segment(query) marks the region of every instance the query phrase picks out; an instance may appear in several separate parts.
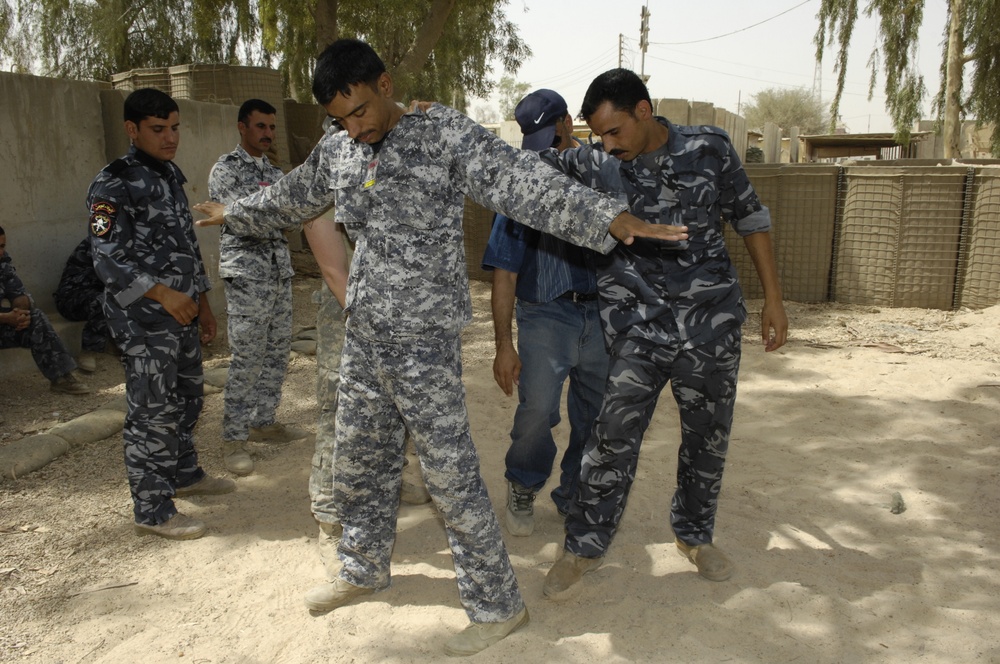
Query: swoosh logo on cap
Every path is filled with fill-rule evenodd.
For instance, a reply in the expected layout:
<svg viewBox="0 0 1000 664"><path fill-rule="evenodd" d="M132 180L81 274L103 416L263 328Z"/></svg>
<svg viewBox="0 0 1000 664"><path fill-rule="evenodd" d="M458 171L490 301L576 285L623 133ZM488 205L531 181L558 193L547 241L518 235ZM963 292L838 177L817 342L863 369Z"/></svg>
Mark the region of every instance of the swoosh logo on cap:
<svg viewBox="0 0 1000 664"><path fill-rule="evenodd" d="M545 115L544 111L534 122L535 124L539 124Z"/></svg>

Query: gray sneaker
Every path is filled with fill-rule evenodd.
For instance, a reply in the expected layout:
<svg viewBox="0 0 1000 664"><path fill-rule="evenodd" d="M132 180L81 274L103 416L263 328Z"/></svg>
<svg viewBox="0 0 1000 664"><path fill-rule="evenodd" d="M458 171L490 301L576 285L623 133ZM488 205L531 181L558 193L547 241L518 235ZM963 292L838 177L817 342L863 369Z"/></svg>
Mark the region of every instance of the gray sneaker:
<svg viewBox="0 0 1000 664"><path fill-rule="evenodd" d="M506 528L511 535L519 537L531 536L534 528L533 505L535 497L535 492L522 486L516 482L508 481L508 498L505 519Z"/></svg>

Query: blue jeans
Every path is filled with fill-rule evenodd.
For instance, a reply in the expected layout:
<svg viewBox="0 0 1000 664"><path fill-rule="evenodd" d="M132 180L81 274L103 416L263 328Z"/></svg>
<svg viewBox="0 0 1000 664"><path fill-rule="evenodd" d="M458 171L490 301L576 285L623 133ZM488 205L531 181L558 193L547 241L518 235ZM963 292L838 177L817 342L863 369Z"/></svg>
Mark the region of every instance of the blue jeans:
<svg viewBox="0 0 1000 664"><path fill-rule="evenodd" d="M551 429L560 422L560 409L563 385L569 377L567 406L570 429L569 443L562 460L559 486L553 490L552 497L560 512L566 512L576 493L583 450L601 406L608 374L609 356L605 345L597 301L578 302L560 298L540 305L517 300L518 350L522 365L518 387L519 401L510 435L511 445L506 456L506 478L534 491L540 490L549 478L557 450Z"/></svg>

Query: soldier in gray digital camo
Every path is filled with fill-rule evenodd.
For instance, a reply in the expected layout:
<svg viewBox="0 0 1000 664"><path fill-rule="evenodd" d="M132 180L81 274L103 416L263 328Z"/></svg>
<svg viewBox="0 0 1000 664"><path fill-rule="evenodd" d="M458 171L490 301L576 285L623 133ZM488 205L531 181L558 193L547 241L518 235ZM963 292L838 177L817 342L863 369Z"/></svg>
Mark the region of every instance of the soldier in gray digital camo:
<svg viewBox="0 0 1000 664"><path fill-rule="evenodd" d="M30 349L34 360L41 373L50 381L50 389L54 392L79 395L90 393L90 387L75 376L76 362L43 311L36 307L14 268L11 257L6 251L7 241L5 230L0 226L0 349L21 347Z"/></svg>
<svg viewBox="0 0 1000 664"><path fill-rule="evenodd" d="M334 454L334 501L343 529L339 550L342 567L336 581L309 592L306 605L315 610L330 610L388 586L404 451L401 427L408 429L419 457L427 487L443 520L451 548L460 597L472 624L445 644L446 653L467 656L490 646L529 621L482 477L472 440L461 375L460 331L472 318L462 234L464 196L559 236L607 252L620 239L631 243L637 235L671 240L686 237L680 227L647 225L624 211L625 204L572 182L530 154L510 147L459 112L435 104L428 112L408 112L393 100L393 82L376 53L366 43L345 39L334 42L318 58L313 81L314 96L343 130L327 133L305 162L269 188L224 207L210 202L195 207L210 217L199 224L228 224L244 233L272 227L292 227L331 208L356 244L346 292L347 326L340 371Z"/></svg>
<svg viewBox="0 0 1000 664"><path fill-rule="evenodd" d="M593 433L585 448L578 493L566 521L565 553L546 575L544 594L555 600L569 595L583 574L598 569L620 522L635 474L641 442L660 393L669 382L680 412L681 433L676 486L670 514L677 548L708 580L723 581L732 575L732 563L713 543L715 516L732 421L740 353L740 327L747 315L744 300L723 239L721 222L725 219L743 238L765 291L761 335L767 351L774 351L786 342L787 322L769 235L770 215L758 198L726 133L716 126L681 127L653 114L650 96L641 79L632 72L619 68L596 77L586 93L581 114L603 143L558 153L550 149L541 157L594 188L627 196L632 213L653 223L684 225L691 237L679 243L619 245L612 253L610 266L600 269L598 282L605 333L610 343L611 365L605 398Z"/></svg>
<svg viewBox="0 0 1000 664"><path fill-rule="evenodd" d="M128 154L110 163L97 175L88 192L89 225L95 269L106 288L105 313L125 370L127 409L123 433L125 464L134 506L134 528L137 534L151 534L170 539L193 539L205 534L205 523L177 511L173 498L201 494L225 494L236 489L233 480L208 476L199 465L192 434L203 406L203 378L200 342L207 343L216 335L216 322L205 293L209 287L183 186L186 180L173 161L179 141L179 110L175 101L163 92L149 88L133 91L124 102L125 130L132 144Z"/></svg>
<svg viewBox="0 0 1000 664"><path fill-rule="evenodd" d="M80 369L86 372L94 372L97 367L97 358L107 350L110 335L104 312L104 285L95 273L89 237L85 237L77 246L68 258L63 270L57 289L53 296L57 311L67 320L85 322L81 337L81 345L82 351L77 361Z"/></svg>
<svg viewBox="0 0 1000 664"><path fill-rule="evenodd" d="M229 347L232 355L224 391L223 438L223 457L226 468L236 475L247 475L253 471L253 461L245 445L248 439L264 442L285 443L308 436L306 431L276 422L276 413L288 364L292 331L292 267L286 239L277 228L251 235L238 234L223 225L220 240L220 259L219 274L226 284ZM222 155L212 169L209 178L209 195L214 200L229 203L271 185L283 176L283 172L271 164L265 153L273 144L276 125L276 109L266 101L250 98L239 108L237 126L241 141L232 152Z"/></svg>

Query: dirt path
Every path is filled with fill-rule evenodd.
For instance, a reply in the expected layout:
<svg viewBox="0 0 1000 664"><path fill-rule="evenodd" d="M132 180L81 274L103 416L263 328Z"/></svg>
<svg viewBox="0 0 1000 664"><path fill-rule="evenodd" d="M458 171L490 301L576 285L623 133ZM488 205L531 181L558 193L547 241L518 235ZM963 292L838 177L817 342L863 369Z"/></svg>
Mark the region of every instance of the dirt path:
<svg viewBox="0 0 1000 664"><path fill-rule="evenodd" d="M732 581L704 582L675 551L666 519L677 447L676 411L669 398L662 401L643 447L638 477L620 532L603 568L587 577L579 597L559 604L542 599L541 583L560 546L562 527L551 501L539 499L536 534L507 542L532 618L530 626L472 659L479 662L991 662L1000 661L1000 481L1000 308L958 313L791 304L793 341L767 358L748 323L736 424L719 516L717 541L739 564ZM306 484L312 450L310 440L281 447L257 445L257 473L239 480L237 494L182 500L183 509L210 524L207 537L180 543L133 536L119 436L77 447L37 473L0 484L0 661L59 662L437 662L444 639L465 626L444 532L431 506L401 508L390 590L318 618L305 611L301 594L321 579ZM476 320L464 336L465 375L473 432L494 505L501 510L505 494L502 469L514 404L494 386L487 285L474 285ZM120 370L109 355L93 379L101 392L84 399L54 396L36 374L2 379L0 446L74 416L121 394ZM291 364L280 416L314 430L314 358L296 355ZM221 394L209 395L198 433L202 464L220 473ZM311 323L316 276L299 255L295 322ZM209 368L226 364L218 341L205 360ZM897 492L907 508L898 515L889 510Z"/></svg>

